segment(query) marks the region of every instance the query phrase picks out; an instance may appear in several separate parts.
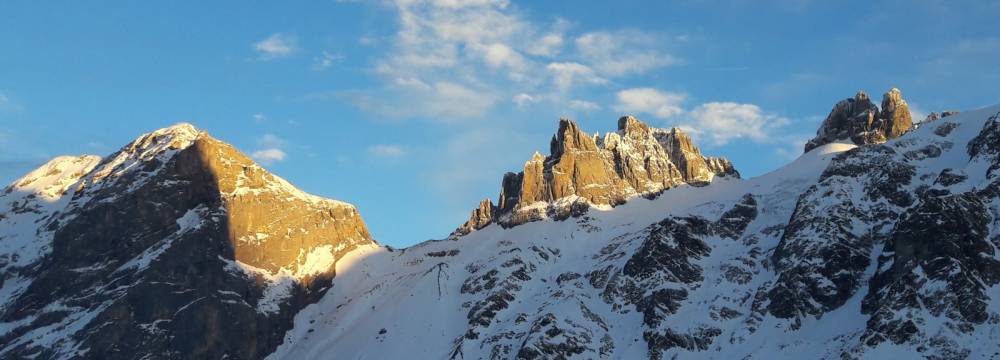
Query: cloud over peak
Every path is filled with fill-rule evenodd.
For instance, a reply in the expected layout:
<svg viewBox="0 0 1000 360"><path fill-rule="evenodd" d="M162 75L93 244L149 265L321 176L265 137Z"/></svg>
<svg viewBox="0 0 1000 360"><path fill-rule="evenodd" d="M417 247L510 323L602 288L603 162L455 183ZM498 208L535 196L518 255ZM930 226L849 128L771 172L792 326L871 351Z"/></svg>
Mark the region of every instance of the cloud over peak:
<svg viewBox="0 0 1000 360"><path fill-rule="evenodd" d="M686 97L684 94L661 91L653 88L644 87L642 88L632 88L619 91L616 95L617 103L614 109L621 112L637 114L648 114L658 118L665 119L683 113L681 106Z"/></svg>

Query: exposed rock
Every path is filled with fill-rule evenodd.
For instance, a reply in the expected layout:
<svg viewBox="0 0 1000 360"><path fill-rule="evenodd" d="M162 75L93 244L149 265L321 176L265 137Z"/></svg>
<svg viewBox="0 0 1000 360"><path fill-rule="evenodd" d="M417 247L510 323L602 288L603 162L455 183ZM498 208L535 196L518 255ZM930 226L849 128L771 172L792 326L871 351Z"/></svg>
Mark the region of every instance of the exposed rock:
<svg viewBox="0 0 1000 360"><path fill-rule="evenodd" d="M911 114L906 101L902 98L902 94L898 88L892 88L883 95L882 105L880 116L881 124L879 124L879 131L884 134L885 139L892 139L900 136L910 129L913 125Z"/></svg>
<svg viewBox="0 0 1000 360"><path fill-rule="evenodd" d="M863 143L868 140L864 138L869 134L873 124L878 117L878 108L863 91L859 91L855 96L838 102L833 108L818 130L816 136L805 145L805 152L809 151L816 147L839 140L845 140L849 139L858 143ZM857 139L862 141L854 141Z"/></svg>
<svg viewBox="0 0 1000 360"><path fill-rule="evenodd" d="M881 271L872 278L869 292L862 305L862 312L872 315L861 341L873 347L883 342L928 347L938 353L948 352L933 341L937 328L927 324L933 321L944 321L953 332L970 334L977 325L985 323L991 315L988 305L991 299L987 289L1000 281L1000 262L996 258L995 246L988 240L990 216L982 201L983 197L973 192L942 197L929 196L905 215L898 225L879 260Z"/></svg>
<svg viewBox="0 0 1000 360"><path fill-rule="evenodd" d="M854 98L848 98L837 103L817 131L817 135L804 146L807 152L819 146L838 141L850 141L858 145L883 143L890 139L897 138L910 129L913 125L908 105L897 88L893 88L884 94L881 111L863 91L859 91Z"/></svg>
<svg viewBox="0 0 1000 360"><path fill-rule="evenodd" d="M581 130L575 122L562 118L550 144L551 155L546 157L536 152L519 173L507 173L504 177L498 204L488 218L482 203L479 209L473 211L471 218L453 233L453 237L467 234L492 222L497 222L506 227L550 217L561 219L585 213L590 206L616 206L635 196L654 196L667 189L683 184L704 184L717 177L739 177L738 173L727 159L704 156L688 136L679 129L654 129L630 115L618 119L618 130L604 135L589 135Z"/></svg>
<svg viewBox="0 0 1000 360"><path fill-rule="evenodd" d="M127 359L148 358L218 358L261 359L280 343L296 311L322 297L334 275L334 262L347 252L373 242L357 211L351 205L306 194L264 170L243 154L185 123L146 134L98 164L67 168L57 189L53 201L64 206L46 214L32 240L44 249L37 261L26 264L11 261L3 277L27 281L21 292L11 295L0 309L0 323L13 324L0 335L0 358L41 358ZM0 228L0 240L10 234ZM27 250L14 252L14 259ZM19 194L16 189L3 197Z"/></svg>
<svg viewBox="0 0 1000 360"><path fill-rule="evenodd" d="M960 112L956 110L946 110L948 111L936 112L932 112L926 116L926 118L921 123L925 123L934 121L958 114Z"/></svg>
<svg viewBox="0 0 1000 360"><path fill-rule="evenodd" d="M480 203L478 208L474 209L472 212L469 220L463 224L451 234L452 238L468 234L473 231L478 230L492 223L493 218L497 208L490 199L483 199Z"/></svg>

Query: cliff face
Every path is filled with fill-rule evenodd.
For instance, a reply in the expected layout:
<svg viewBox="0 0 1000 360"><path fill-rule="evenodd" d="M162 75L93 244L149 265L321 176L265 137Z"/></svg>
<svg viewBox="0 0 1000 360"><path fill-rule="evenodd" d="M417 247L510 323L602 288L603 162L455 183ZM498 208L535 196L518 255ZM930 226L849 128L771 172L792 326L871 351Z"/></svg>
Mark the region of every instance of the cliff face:
<svg viewBox="0 0 1000 360"><path fill-rule="evenodd" d="M486 199L473 212L470 220L456 230L452 236L460 236L493 223L508 227L549 217L560 219L585 212L591 206L616 206L635 196L654 196L667 189L683 184L701 185L719 176L738 178L739 174L727 159L704 156L687 135L679 129L661 129L653 128L631 116L619 118L617 131L602 136L585 134L574 121L562 119L550 144L550 156L544 156L536 152L519 173L508 173L503 178L498 206L486 206Z"/></svg>
<svg viewBox="0 0 1000 360"><path fill-rule="evenodd" d="M0 358L93 358L108 359L163 358L261 358L275 348L298 310L322 296L334 274L334 264L346 251L374 244L354 206L307 195L263 169L235 149L184 123L144 135L101 162L96 157L60 158L9 186L0 197L1 239L24 245L3 248L3 293L11 295L0 310L0 322L11 324L0 333ZM19 212L24 199L39 199L44 192L46 206Z"/></svg>
<svg viewBox="0 0 1000 360"><path fill-rule="evenodd" d="M881 112L864 91L859 91L854 98L848 98L837 103L817 131L816 137L810 140L805 146L805 152L826 144L837 141L850 141L858 145L869 144L879 144L900 136L909 130L913 125L910 110L899 89L893 88L883 95Z"/></svg>

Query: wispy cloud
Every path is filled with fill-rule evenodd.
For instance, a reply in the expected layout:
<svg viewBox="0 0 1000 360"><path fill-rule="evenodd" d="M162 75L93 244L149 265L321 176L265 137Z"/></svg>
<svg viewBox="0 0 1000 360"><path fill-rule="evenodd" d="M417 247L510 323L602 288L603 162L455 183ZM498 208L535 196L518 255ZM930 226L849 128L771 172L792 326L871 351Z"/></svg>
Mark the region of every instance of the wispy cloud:
<svg viewBox="0 0 1000 360"><path fill-rule="evenodd" d="M568 106L571 109L576 111L585 112L600 110L602 108L598 104L588 101L575 99L569 101Z"/></svg>
<svg viewBox="0 0 1000 360"><path fill-rule="evenodd" d="M611 85L615 78L642 73L678 62L677 58L661 49L666 37L635 30L584 32L572 33L569 21L559 18L549 22L533 21L508 0L484 0L462 1L455 0L425 1L391 0L398 17L399 30L387 40L391 42L371 70L383 85L354 91L347 98L363 110L398 118L426 118L445 121L485 118L502 104L521 107L538 102L548 102L554 106L565 105L589 88ZM368 35L363 42L371 43Z"/></svg>
<svg viewBox="0 0 1000 360"><path fill-rule="evenodd" d="M575 85L582 84L598 85L608 83L608 80L597 75L594 70L587 66L579 63L571 62L553 62L546 65L546 70L552 75L554 83L559 90L565 92L571 90Z"/></svg>
<svg viewBox="0 0 1000 360"><path fill-rule="evenodd" d="M619 91L616 95L617 103L614 109L621 112L636 114L648 114L658 118L666 118L684 113L681 105L686 97L684 94L661 91L654 88L632 88Z"/></svg>
<svg viewBox="0 0 1000 360"><path fill-rule="evenodd" d="M324 51L322 55L314 58L313 60L312 69L319 71L325 70L332 66L335 61L341 60L345 57L335 54Z"/></svg>
<svg viewBox="0 0 1000 360"><path fill-rule="evenodd" d="M641 74L662 67L677 64L680 60L669 54L664 53L658 49L660 41L655 37L649 34L633 30L614 32L601 31L585 33L575 39L575 44L582 58L603 75L613 77L635 74Z"/></svg>
<svg viewBox="0 0 1000 360"><path fill-rule="evenodd" d="M773 114L765 113L758 105L727 102L712 102L702 104L690 111L688 121L679 125L686 130L710 139L715 145L723 145L735 139L747 139L757 142L766 142L773 141L774 131L789 124L790 119Z"/></svg>
<svg viewBox="0 0 1000 360"><path fill-rule="evenodd" d="M406 153L405 149L402 146L393 144L379 144L368 147L367 151L370 155L378 157L387 158L396 158L404 156Z"/></svg>
<svg viewBox="0 0 1000 360"><path fill-rule="evenodd" d="M534 103L538 101L534 96L524 93L520 93L512 97L512 101L519 107L523 107L529 104Z"/></svg>
<svg viewBox="0 0 1000 360"><path fill-rule="evenodd" d="M298 51L297 39L294 35L290 35L281 33L275 33L253 44L253 48L258 52L258 60L270 60L291 55Z"/></svg>

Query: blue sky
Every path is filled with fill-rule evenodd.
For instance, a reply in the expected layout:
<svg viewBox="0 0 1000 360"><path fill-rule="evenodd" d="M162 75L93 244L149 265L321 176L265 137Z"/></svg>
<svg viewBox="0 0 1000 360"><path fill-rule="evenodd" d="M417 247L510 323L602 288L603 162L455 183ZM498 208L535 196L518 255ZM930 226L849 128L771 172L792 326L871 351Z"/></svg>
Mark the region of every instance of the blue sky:
<svg viewBox="0 0 1000 360"><path fill-rule="evenodd" d="M892 86L899 87L917 115L948 109L970 109L1000 102L1000 2L994 1L698 1L544 1L438 0L273 2L221 1L106 2L12 0L0 2L0 181L7 183L55 155L92 153L105 156L141 133L187 120L254 156L268 168L306 191L356 204L377 240L398 247L445 236L465 219L480 198L496 198L503 172L519 170L535 149L545 153L559 117L573 118L590 132L614 130L617 117L629 112L655 126L681 126L691 130L704 153L729 157L745 176L760 175L793 159L835 102L863 88L877 100Z"/></svg>

